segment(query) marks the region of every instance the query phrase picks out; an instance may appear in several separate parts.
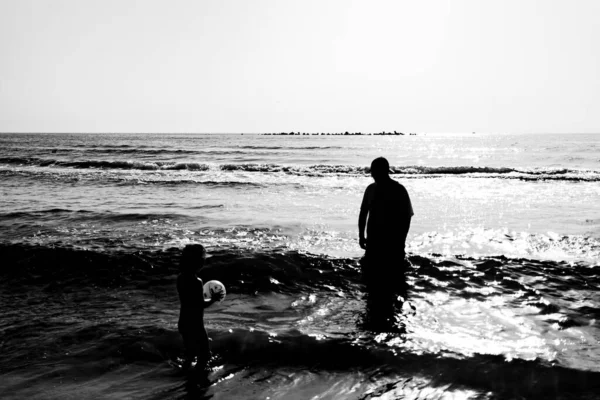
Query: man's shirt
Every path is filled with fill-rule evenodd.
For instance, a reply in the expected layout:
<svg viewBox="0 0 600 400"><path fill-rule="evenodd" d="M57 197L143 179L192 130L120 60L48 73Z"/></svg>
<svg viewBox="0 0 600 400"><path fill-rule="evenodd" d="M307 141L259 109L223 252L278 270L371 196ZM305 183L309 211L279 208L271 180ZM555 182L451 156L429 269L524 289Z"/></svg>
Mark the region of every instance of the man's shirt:
<svg viewBox="0 0 600 400"><path fill-rule="evenodd" d="M368 210L367 235L368 242L373 245L401 244L397 242L405 236L400 227L414 215L412 206L409 195L404 186L391 178L387 181L382 183L373 183L369 185L365 191L361 206L361 210Z"/></svg>

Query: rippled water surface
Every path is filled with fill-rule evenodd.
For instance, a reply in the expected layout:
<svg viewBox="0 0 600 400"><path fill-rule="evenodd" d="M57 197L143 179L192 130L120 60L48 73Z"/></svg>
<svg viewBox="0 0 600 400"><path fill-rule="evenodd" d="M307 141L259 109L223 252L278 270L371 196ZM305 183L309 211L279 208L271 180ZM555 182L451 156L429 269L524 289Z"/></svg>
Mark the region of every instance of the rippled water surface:
<svg viewBox="0 0 600 400"><path fill-rule="evenodd" d="M2 260L0 342L0 398L33 398L396 399L450 399L595 398L600 390L600 302L598 270L600 255L600 162L597 135L470 135L356 136L1 134L0 139L0 249ZM390 161L394 177L408 189L415 211L408 240L408 297L396 309L397 329L391 331L370 330L359 264L362 253L357 243L357 216L364 189L372 181L366 168L373 158L383 155ZM176 325L179 305L174 285L180 248L191 241L204 244L212 256L202 278L222 280L228 291L226 300L207 309L206 317L214 358L208 378L184 375L179 368L182 346Z"/></svg>

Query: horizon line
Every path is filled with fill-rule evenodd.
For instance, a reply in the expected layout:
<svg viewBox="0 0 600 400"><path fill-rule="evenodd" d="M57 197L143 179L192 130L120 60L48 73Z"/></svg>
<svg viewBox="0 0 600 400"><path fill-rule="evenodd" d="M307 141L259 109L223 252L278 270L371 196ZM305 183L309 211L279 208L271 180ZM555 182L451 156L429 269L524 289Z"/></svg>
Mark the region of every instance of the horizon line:
<svg viewBox="0 0 600 400"><path fill-rule="evenodd" d="M430 134L497 134L501 135L510 134L600 134L600 130L592 132L541 132L529 131L523 132L517 131L513 132L471 131L443 131L405 132L389 131L372 132L352 131L324 132L325 131L299 131L255 132L172 132L164 131L166 132L153 131L147 132L141 131L137 132L131 131L103 131L99 132L71 131L0 131L0 134L128 134L171 134L194 135L228 134L233 135L272 135L276 136L281 135L295 136L310 135L360 136L402 136Z"/></svg>

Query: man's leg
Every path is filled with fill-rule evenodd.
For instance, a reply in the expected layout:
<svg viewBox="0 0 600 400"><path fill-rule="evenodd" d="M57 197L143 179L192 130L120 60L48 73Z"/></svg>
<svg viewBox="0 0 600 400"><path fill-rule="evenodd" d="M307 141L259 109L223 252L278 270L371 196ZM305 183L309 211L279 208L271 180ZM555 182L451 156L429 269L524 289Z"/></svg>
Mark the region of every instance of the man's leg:
<svg viewBox="0 0 600 400"><path fill-rule="evenodd" d="M393 330L395 320L394 293L394 278L390 274L390 261L384 252L370 250L369 249L366 254L362 264L363 276L366 288L366 316L367 328L376 331L389 331Z"/></svg>

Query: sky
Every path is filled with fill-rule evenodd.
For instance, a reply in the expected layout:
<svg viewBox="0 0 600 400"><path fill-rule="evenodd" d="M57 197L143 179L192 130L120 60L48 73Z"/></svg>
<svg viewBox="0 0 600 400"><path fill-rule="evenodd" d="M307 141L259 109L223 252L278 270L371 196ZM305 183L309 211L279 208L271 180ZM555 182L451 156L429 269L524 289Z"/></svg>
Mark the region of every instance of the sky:
<svg viewBox="0 0 600 400"><path fill-rule="evenodd" d="M304 132L453 132L544 133L600 132L600 0L395 0L387 1L319 0L0 0L0 132L122 132L229 133Z"/></svg>

